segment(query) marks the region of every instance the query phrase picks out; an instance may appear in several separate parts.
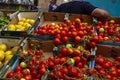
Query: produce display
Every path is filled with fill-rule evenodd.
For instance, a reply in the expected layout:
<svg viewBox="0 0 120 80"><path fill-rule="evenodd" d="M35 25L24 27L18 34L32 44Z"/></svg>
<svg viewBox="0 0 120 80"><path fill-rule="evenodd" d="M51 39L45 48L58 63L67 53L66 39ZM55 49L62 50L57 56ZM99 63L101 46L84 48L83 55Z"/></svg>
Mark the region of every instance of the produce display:
<svg viewBox="0 0 120 80"><path fill-rule="evenodd" d="M85 22L80 22L82 21L78 18L76 19L72 22L70 20L66 20L64 23L54 23L54 22L49 24L38 26L38 27L34 32L35 35L46 36L44 35L54 36L54 38L58 38L62 40L61 41L64 43L67 43L71 37L71 40L72 38L74 42L77 43L81 42L82 40L82 38L89 37L87 36L94 35L95 32L94 31L92 28L92 25L88 24Z"/></svg>
<svg viewBox="0 0 120 80"><path fill-rule="evenodd" d="M10 24L7 26L7 30L10 31L24 31L31 27L32 27L33 23L34 25L35 20L31 19L21 18L17 24Z"/></svg>
<svg viewBox="0 0 120 80"><path fill-rule="evenodd" d="M99 21L95 25L88 22L83 22L82 18L76 18L71 20L67 19L68 20L62 20L64 21L63 23L60 17L60 22L55 20L59 20L59 16L55 17L52 13L53 16L51 21L47 20L47 18L41 14L39 17L38 21L36 21L37 24L32 27L35 27L33 32L27 36L23 38L23 40L20 45L19 49L15 55L17 56L17 60L16 58L17 64L14 60L13 62L14 64L10 66L8 70L6 70L5 74L3 77L8 79L19 80L120 80L120 55L115 52L117 54L111 53L115 50L118 50L119 48L115 49L116 45L115 45L114 50L110 48L111 50L107 51L107 47L105 52L100 51L101 47L98 43L102 41L107 41L120 42L120 24L115 22L116 21L112 19L108 21L103 22ZM7 26L7 30L10 31L24 31L30 28L35 22L33 19L21 18L17 24L10 24ZM0 65L1 65L9 61L13 54L14 47L9 49L8 49L6 44L0 44ZM104 56L103 53L107 54L106 55L110 53L110 56ZM99 46L99 50L98 52L100 53L97 53L97 49ZM104 46L103 48L104 48L108 46ZM45 21L45 24L42 23ZM39 22L39 27L38 25Z"/></svg>
<svg viewBox="0 0 120 80"><path fill-rule="evenodd" d="M109 20L111 21L107 21L103 23L100 21L97 22L96 28L98 35L99 39L102 41L107 41L105 40L109 41L120 42L120 24L115 22L115 20Z"/></svg>
<svg viewBox="0 0 120 80"><path fill-rule="evenodd" d="M16 46L12 47L14 48L8 49L8 48L6 44L2 43L1 45L0 43L0 66L4 65L2 64L7 64L14 54L14 53L18 47Z"/></svg>
<svg viewBox="0 0 120 80"><path fill-rule="evenodd" d="M45 59L43 55L44 53L40 50L34 50L36 51L30 50L25 50L18 52L20 61L19 63L14 69L14 71L11 71L6 74L6 78L18 79L19 80L23 79L28 80L41 80L39 79L47 80L45 79L52 80L61 79L65 80L72 79L83 79L88 78L89 74L87 74L87 72L89 65L90 51L85 49L83 46L79 46L75 47L74 44L67 44L67 45L60 48L59 47L58 55L57 57L53 57L51 56L47 59Z"/></svg>
<svg viewBox="0 0 120 80"><path fill-rule="evenodd" d="M8 19L4 17L0 17L0 29L6 25L10 22L9 19Z"/></svg>
<svg viewBox="0 0 120 80"><path fill-rule="evenodd" d="M109 59L104 57L100 55L98 55L97 57L96 55L95 63L96 61L95 67L95 71L96 71L99 78L99 79L108 80L120 80L120 56L118 56L113 59Z"/></svg>

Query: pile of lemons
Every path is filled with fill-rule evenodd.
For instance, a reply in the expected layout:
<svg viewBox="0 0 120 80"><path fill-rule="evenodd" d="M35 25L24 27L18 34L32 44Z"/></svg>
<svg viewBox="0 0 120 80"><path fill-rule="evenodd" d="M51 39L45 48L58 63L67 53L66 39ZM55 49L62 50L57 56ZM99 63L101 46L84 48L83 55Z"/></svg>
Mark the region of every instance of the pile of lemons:
<svg viewBox="0 0 120 80"><path fill-rule="evenodd" d="M8 62L12 57L14 53L12 50L13 49L8 49L7 45L3 43L1 44L0 45L0 65L8 63Z"/></svg>
<svg viewBox="0 0 120 80"><path fill-rule="evenodd" d="M24 31L31 27L32 27L32 25L36 22L34 21L36 20L32 19L21 18L18 22L17 24L10 24L7 26L7 30L10 31Z"/></svg>

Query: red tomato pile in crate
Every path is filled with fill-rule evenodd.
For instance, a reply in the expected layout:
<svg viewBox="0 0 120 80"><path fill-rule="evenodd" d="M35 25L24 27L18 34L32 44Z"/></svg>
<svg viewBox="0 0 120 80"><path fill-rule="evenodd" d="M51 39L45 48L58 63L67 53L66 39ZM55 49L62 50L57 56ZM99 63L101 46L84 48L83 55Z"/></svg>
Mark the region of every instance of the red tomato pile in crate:
<svg viewBox="0 0 120 80"><path fill-rule="evenodd" d="M89 47L94 49L96 47L96 43L100 41L111 40L111 39L115 41L119 42L118 37L119 39L119 33L120 31L118 27L119 27L119 24L115 24L115 22L113 21L107 22L107 21L103 24L100 22L97 23L96 29L98 33L98 35L96 35L96 33L93 29L92 25L90 25L86 23L80 22L82 21L78 18L73 21L72 23L70 20L67 20L63 23L53 23L40 26L38 26L38 27L34 32L35 35L40 35L44 36L47 35L52 36L54 37L53 42L56 48L57 47L58 48L56 57L51 56L47 59L45 59L43 55L44 53L40 50L24 50L19 53L19 60L20 60L19 64L15 67L14 71L11 71L6 74L6 78L9 78L21 80L47 80L45 79L52 80L59 80L57 79L64 80L82 80L86 79L87 80L90 78L97 80L101 79L108 80L120 80L120 56L116 57L114 60L110 60L101 56L102 55L96 56L95 57L95 68L89 68L89 66L91 66L89 62L91 59L91 54L90 49L86 48ZM84 46L80 45L81 41L84 40L83 43ZM73 43L69 43L71 38L73 41Z"/></svg>
<svg viewBox="0 0 120 80"><path fill-rule="evenodd" d="M95 70L97 73L97 77L98 75L99 79L110 80L120 80L120 56L116 57L115 58L111 60L112 59L108 59L100 55L98 55L97 57L96 55L95 64Z"/></svg>
<svg viewBox="0 0 120 80"><path fill-rule="evenodd" d="M15 67L14 71L11 71L6 74L6 78L18 79L19 80L23 79L28 80L40 80L46 75L48 76L47 79L51 80L64 79L62 80L77 79L88 79L88 77L92 74L89 74L89 68L88 70L89 65L90 51L85 49L83 46L75 46L71 44L69 44L67 45L65 47L65 45L60 48L59 47L58 55L57 57L53 57L51 56L47 59L44 58L43 54L44 53L39 50L31 51L33 50L21 51L19 54L19 60L20 60L19 64Z"/></svg>
<svg viewBox="0 0 120 80"><path fill-rule="evenodd" d="M97 22L96 29L98 34L98 38L102 41L111 40L111 41L120 42L120 24L117 23L113 20L109 20L111 21L107 21L103 23L100 21Z"/></svg>
<svg viewBox="0 0 120 80"><path fill-rule="evenodd" d="M54 36L54 40L55 39L57 38L57 42L59 42L58 38L59 39L60 39L61 42L66 43L69 41L69 38L72 38L75 43L80 43L82 39L82 38L87 37L91 35L95 35L95 31L93 30L92 25L89 24L85 22L80 22L82 21L78 18L76 19L72 22L69 20L67 20L63 23L54 23L38 26L38 27L35 31L34 29L34 34L39 35L44 35L42 36L47 35ZM57 45L60 43L56 43Z"/></svg>

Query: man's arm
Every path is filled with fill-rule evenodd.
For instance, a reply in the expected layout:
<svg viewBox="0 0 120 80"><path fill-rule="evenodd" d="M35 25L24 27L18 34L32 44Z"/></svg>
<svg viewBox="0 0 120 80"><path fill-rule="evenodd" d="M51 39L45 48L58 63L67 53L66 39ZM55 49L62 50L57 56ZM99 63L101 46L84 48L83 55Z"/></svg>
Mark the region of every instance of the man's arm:
<svg viewBox="0 0 120 80"><path fill-rule="evenodd" d="M112 16L106 11L102 9L98 8L97 8L93 10L91 14L93 16L99 18L107 19L108 18Z"/></svg>

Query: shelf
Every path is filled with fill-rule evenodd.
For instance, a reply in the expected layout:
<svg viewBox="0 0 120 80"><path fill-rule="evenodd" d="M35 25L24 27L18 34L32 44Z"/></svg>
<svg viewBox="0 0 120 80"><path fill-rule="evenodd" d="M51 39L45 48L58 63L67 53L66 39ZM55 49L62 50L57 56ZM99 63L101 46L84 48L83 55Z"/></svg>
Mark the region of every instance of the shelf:
<svg viewBox="0 0 120 80"><path fill-rule="evenodd" d="M7 5L16 5L27 6L33 6L35 5L29 4L21 4L9 3L0 2L0 4Z"/></svg>

